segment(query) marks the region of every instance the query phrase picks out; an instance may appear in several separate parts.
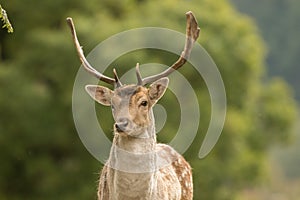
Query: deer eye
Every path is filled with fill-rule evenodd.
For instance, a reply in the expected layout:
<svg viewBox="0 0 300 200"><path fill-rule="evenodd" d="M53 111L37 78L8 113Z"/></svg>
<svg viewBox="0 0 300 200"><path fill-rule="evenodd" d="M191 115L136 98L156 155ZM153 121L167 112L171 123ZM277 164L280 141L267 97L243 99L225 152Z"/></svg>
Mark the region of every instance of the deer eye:
<svg viewBox="0 0 300 200"><path fill-rule="evenodd" d="M143 106L147 106L148 104L148 102L146 101L142 101L140 105Z"/></svg>

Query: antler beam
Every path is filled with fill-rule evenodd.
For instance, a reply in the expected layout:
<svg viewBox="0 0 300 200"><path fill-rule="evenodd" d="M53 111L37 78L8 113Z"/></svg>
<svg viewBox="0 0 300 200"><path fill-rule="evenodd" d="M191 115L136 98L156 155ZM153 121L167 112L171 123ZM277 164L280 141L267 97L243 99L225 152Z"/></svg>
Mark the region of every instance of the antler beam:
<svg viewBox="0 0 300 200"><path fill-rule="evenodd" d="M181 54L180 58L170 67L166 70L158 74L151 76L145 78L138 82L142 85L145 85L149 83L151 83L163 77L167 77L169 75L174 71L178 69L185 64L190 55L193 45L198 38L200 33L200 29L196 20L196 19L191 11L190 11L186 13L187 22L186 31L186 40L183 52ZM136 68L136 73L140 75L138 64Z"/></svg>
<svg viewBox="0 0 300 200"><path fill-rule="evenodd" d="M116 85L117 83L120 84L120 82L121 81L117 80L117 76L115 74L115 79L108 77L102 74L92 67L90 63L89 63L84 55L83 51L78 40L74 24L72 18L68 17L70 18L67 18L67 22L71 30L71 31L73 38L74 43L79 57L84 68L87 71L94 76L100 80L109 84L117 86Z"/></svg>

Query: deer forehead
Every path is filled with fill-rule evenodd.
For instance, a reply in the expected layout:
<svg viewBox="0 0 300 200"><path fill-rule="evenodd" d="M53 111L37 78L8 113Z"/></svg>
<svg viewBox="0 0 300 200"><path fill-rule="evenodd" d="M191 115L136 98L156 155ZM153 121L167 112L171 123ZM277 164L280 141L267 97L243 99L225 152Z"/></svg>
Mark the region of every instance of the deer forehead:
<svg viewBox="0 0 300 200"><path fill-rule="evenodd" d="M148 89L142 86L132 85L126 85L115 89L114 94L112 98L112 102L114 105L118 105L122 104L123 105L127 104L129 106L134 106L134 104L141 100L148 100Z"/></svg>

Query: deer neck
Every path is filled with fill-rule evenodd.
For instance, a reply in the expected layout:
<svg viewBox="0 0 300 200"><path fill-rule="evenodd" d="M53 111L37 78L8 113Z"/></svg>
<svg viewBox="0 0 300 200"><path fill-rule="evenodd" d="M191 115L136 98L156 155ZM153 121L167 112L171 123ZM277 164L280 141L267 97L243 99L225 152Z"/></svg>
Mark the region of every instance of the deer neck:
<svg viewBox="0 0 300 200"><path fill-rule="evenodd" d="M121 136L117 133L114 138L113 145L110 156L110 166L114 175L112 189L117 196L117 199L128 199L132 198L137 199L151 199L153 192L153 188L155 188L155 180L156 172L155 174L156 159L155 155L156 141L156 137L153 114L152 109L150 112L151 124L143 134L142 132L142 137L131 137Z"/></svg>

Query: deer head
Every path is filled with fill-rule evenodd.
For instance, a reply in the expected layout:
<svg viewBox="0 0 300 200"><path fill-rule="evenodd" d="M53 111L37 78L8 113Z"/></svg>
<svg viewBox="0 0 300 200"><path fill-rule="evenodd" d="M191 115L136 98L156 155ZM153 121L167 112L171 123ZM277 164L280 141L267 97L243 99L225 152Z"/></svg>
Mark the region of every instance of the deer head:
<svg viewBox="0 0 300 200"><path fill-rule="evenodd" d="M94 100L103 105L107 106L111 106L112 112L115 122L114 129L115 133L119 133L121 135L136 137L147 137L147 133L149 129L153 129L153 120L152 108L155 104L163 95L168 85L169 80L167 76L185 64L191 52L194 43L198 38L200 31L196 20L191 11L186 13L187 20L186 35L186 40L183 52L181 54L180 58L170 67L166 70L158 74L144 78L141 75L139 69L139 64L136 65L137 84L127 85L122 84L119 79L115 69L114 70L114 78L107 77L93 68L86 59L78 40L73 22L71 18L67 18L67 22L70 27L77 52L84 68L87 71L100 80L114 86L114 90L109 89L109 88L97 85L88 85L85 87L87 92ZM151 86L146 87L147 83Z"/></svg>
<svg viewBox="0 0 300 200"><path fill-rule="evenodd" d="M94 85L87 85L86 90L91 97L96 101L101 104L107 106L111 106L113 115L115 122L114 129L115 133L137 137L147 137L147 135L140 135L143 134L150 133L147 130L153 120L151 113L152 106L158 101L158 99L162 96L166 89L168 84L168 78L162 78L152 83L149 88L137 85L125 85L117 88L113 91L108 88L102 86Z"/></svg>

